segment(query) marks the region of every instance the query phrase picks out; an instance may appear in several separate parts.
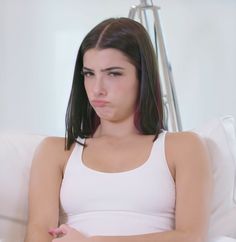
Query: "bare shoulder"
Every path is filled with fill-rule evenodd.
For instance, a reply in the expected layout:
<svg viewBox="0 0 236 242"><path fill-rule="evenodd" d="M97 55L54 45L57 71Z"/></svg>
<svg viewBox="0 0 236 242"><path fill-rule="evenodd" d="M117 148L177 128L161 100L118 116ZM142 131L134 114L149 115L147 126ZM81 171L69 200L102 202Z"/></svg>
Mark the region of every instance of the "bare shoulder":
<svg viewBox="0 0 236 242"><path fill-rule="evenodd" d="M56 164L63 168L71 153L73 149L74 145L74 143L71 147L70 150L65 150L65 139L62 137L45 137L39 144L36 149L34 157L34 160L40 160L40 163L44 161L48 163L49 160L51 164L52 163L58 163Z"/></svg>
<svg viewBox="0 0 236 242"><path fill-rule="evenodd" d="M168 132L166 135L166 155L168 160L172 163L174 163L175 166L179 164L189 162L187 163L196 162L196 158L199 161L203 159L205 163L209 158L208 155L208 151L204 140L201 136L196 133L188 131L184 131L186 132Z"/></svg>
<svg viewBox="0 0 236 242"><path fill-rule="evenodd" d="M205 142L203 138L201 136L196 133L189 131L186 131L182 132L167 132L166 137L167 146L171 149L175 149L177 148L182 150L183 148L186 152L186 148L190 149L191 148L195 149L198 147L206 148L205 143Z"/></svg>
<svg viewBox="0 0 236 242"><path fill-rule="evenodd" d="M64 142L65 142L63 137L47 137L43 139L39 144L37 148L37 150L50 151L53 149L55 152L55 149L59 151L63 151L64 149Z"/></svg>
<svg viewBox="0 0 236 242"><path fill-rule="evenodd" d="M43 153L48 155L52 155L60 157L63 155L64 155L69 151L65 151L64 147L65 145L65 143L64 138L60 137L46 137L40 142L36 150L37 153Z"/></svg>
<svg viewBox="0 0 236 242"><path fill-rule="evenodd" d="M194 142L201 143L203 142L203 138L201 136L194 132L188 131L184 131L180 132L167 132L167 139L173 142L181 142L185 143L191 142L196 143Z"/></svg>

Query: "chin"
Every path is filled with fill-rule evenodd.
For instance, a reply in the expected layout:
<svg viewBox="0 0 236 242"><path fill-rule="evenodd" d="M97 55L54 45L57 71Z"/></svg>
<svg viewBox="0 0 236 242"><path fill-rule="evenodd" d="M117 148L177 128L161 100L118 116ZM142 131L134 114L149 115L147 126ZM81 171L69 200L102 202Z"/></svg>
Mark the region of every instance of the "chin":
<svg viewBox="0 0 236 242"><path fill-rule="evenodd" d="M112 123L118 122L121 120L113 115L99 115L97 116L101 119L99 120L103 120L109 122L114 122Z"/></svg>
<svg viewBox="0 0 236 242"><path fill-rule="evenodd" d="M110 114L103 114L96 112L98 113L96 113L101 120L112 121L114 118L114 116Z"/></svg>
<svg viewBox="0 0 236 242"><path fill-rule="evenodd" d="M102 120L110 122L115 122L118 121L114 118L105 116L99 116L100 120Z"/></svg>

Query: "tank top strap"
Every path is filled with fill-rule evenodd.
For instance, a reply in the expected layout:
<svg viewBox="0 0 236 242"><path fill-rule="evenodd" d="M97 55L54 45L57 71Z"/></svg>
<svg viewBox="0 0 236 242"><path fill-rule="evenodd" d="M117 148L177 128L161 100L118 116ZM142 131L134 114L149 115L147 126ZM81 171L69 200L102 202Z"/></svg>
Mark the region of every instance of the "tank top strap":
<svg viewBox="0 0 236 242"><path fill-rule="evenodd" d="M162 130L162 131L159 135L155 143L155 147L153 152L154 152L153 156L157 162L155 163L158 165L158 169L160 169L171 179L169 179L172 185L175 186L175 182L170 170L166 156L166 134L169 132L166 130Z"/></svg>
<svg viewBox="0 0 236 242"><path fill-rule="evenodd" d="M160 155L163 157L165 157L165 137L167 132L166 130L162 130L162 131L158 136L156 140L155 140L153 145L152 152L155 158L160 157Z"/></svg>
<svg viewBox="0 0 236 242"><path fill-rule="evenodd" d="M82 152L83 150L83 146L75 142L75 145L72 152L71 153L66 164L64 172L64 177L71 173L72 172L78 172L80 169L80 165ZM76 140L83 144L85 143L85 139L81 138L77 138Z"/></svg>

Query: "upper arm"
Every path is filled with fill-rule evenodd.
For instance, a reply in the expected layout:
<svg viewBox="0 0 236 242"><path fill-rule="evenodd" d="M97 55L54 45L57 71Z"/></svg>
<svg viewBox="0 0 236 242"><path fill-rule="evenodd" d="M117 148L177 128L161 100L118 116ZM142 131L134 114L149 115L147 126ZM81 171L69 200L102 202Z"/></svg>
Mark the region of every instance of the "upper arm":
<svg viewBox="0 0 236 242"><path fill-rule="evenodd" d="M212 177L211 166L208 153L205 145L202 139L196 134L190 132L175 133L168 140L169 151L167 159L169 158L175 167L176 193L176 230L185 231L189 232L194 236L198 236L201 238L205 237L207 232L210 209L212 189Z"/></svg>
<svg viewBox="0 0 236 242"><path fill-rule="evenodd" d="M62 138L54 138L50 137L43 140L36 149L32 163L31 169L29 191L29 224L44 227L46 232L50 227L55 227L58 225L59 211L59 195L62 178L63 164L65 156L63 156L64 151L63 142Z"/></svg>

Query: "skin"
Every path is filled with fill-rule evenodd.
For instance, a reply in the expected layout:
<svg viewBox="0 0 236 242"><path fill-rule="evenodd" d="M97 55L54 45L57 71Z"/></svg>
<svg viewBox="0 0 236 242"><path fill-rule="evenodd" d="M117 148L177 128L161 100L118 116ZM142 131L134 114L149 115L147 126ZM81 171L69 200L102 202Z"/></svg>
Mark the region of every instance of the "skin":
<svg viewBox="0 0 236 242"><path fill-rule="evenodd" d="M172 231L133 236L101 236L87 237L78 231L66 225L62 225L57 229L59 209L59 192L65 166L74 146L68 151L64 151L64 138L48 137L40 144L36 151L32 165L29 196L29 222L25 242L86 242L90 241L99 242L181 242L201 242L205 240L209 216L212 181L211 168L206 147L199 136L190 132L166 133L165 152L168 166L176 185L176 228ZM141 165L149 156L152 146L153 135L142 135L136 129L133 123L133 118L138 87L138 83L135 68L120 51L113 49L91 49L84 54L84 66L85 88L91 104L101 119L101 123L92 138L86 140L87 146L83 151L83 161L85 165L95 170L107 172L119 172L133 169ZM128 164L121 161L125 160L130 160Z"/></svg>

